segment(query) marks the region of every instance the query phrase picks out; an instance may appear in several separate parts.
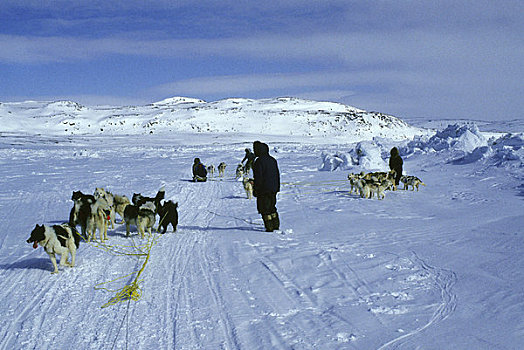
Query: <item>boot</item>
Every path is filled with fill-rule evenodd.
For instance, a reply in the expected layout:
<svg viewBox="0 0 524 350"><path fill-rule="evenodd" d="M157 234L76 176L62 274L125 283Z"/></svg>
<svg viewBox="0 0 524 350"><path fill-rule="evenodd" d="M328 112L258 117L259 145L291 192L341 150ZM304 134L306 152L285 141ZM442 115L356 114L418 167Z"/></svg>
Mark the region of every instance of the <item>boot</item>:
<svg viewBox="0 0 524 350"><path fill-rule="evenodd" d="M279 230L280 223L278 213L276 212L271 214L271 221L272 229L275 230Z"/></svg>
<svg viewBox="0 0 524 350"><path fill-rule="evenodd" d="M263 220L266 231L267 232L273 232L274 228L273 227L272 215L270 214L268 215L262 215Z"/></svg>

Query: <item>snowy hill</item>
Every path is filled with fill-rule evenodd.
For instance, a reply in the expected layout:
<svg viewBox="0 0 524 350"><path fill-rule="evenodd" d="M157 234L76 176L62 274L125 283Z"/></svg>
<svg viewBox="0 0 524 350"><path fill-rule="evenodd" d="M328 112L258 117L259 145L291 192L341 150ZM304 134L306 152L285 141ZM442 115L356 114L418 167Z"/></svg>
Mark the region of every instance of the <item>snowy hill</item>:
<svg viewBox="0 0 524 350"><path fill-rule="evenodd" d="M337 103L306 100L294 98L283 98L255 100L251 99L228 99L212 102L183 97L173 97L145 106L103 107L86 107L71 101L0 103L0 132L17 132L36 133L52 135L128 135L178 133L244 133L285 136L301 136L325 138L341 138L345 141L354 141L379 137L394 139L412 138L416 135L427 134L427 130L411 126L396 117L375 112L369 112Z"/></svg>

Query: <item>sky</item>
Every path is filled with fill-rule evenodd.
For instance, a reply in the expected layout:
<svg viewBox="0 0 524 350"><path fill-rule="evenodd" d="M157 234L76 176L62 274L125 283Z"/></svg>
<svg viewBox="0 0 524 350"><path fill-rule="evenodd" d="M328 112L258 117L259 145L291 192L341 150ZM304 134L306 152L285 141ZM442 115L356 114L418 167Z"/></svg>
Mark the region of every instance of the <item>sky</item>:
<svg viewBox="0 0 524 350"><path fill-rule="evenodd" d="M449 1L285 0L276 1L210 0L193 1L181 0L120 0L116 1L80 0L3 0L0 5L0 102L35 100L71 100L86 105L142 105L175 96L186 96L211 101L232 97L265 98L288 96L343 103L367 110L391 114L401 118L496 120L521 119L524 108L524 2L502 0Z"/></svg>

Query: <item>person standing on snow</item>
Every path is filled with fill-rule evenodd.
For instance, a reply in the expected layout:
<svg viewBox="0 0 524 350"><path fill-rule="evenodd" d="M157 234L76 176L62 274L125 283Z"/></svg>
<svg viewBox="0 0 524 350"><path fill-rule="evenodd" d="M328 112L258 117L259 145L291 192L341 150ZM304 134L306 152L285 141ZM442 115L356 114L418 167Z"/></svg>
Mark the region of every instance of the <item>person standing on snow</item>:
<svg viewBox="0 0 524 350"><path fill-rule="evenodd" d="M403 167L403 161L399 154L399 150L395 147L393 147L390 152L391 158L390 156L389 165L390 169L395 171L395 186L398 186L400 182L400 179L402 175Z"/></svg>
<svg viewBox="0 0 524 350"><path fill-rule="evenodd" d="M254 186L253 193L257 200L257 210L261 215L267 232L271 232L279 229L280 223L276 207L276 195L280 190L280 176L278 166L276 159L269 155L269 145L256 140L253 144L254 154L256 157L253 164Z"/></svg>
<svg viewBox="0 0 524 350"><path fill-rule="evenodd" d="M246 152L245 156L242 160L241 163L243 164L245 160L246 162L246 164L244 166L244 171L247 175L253 166L253 163L255 158L255 154L248 148L246 148L245 151Z"/></svg>

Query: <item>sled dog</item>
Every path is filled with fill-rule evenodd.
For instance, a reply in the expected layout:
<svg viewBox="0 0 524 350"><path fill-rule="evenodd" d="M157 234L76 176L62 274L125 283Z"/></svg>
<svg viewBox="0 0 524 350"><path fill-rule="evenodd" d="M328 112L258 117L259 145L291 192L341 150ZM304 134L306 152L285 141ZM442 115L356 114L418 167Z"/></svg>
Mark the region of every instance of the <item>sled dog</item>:
<svg viewBox="0 0 524 350"><path fill-rule="evenodd" d="M87 223L89 218L91 214L91 205L96 201L93 195L84 194L80 191L74 191L71 198L74 201L74 205L70 212L69 221L69 225L76 228L77 224L81 226L81 232L84 238L87 238Z"/></svg>
<svg viewBox="0 0 524 350"><path fill-rule="evenodd" d="M51 273L54 274L59 273L56 258L56 254L60 255L60 266L62 267L67 266L72 267L75 265L76 251L79 246L80 240L80 236L76 229L68 224L57 225L49 226L37 224L31 233L27 243L33 243L33 247L34 249L38 248L38 245L42 246L51 259L54 269ZM69 263L69 253L71 256L71 260Z"/></svg>
<svg viewBox="0 0 524 350"><path fill-rule="evenodd" d="M151 230L155 223L156 219L155 210L156 212L157 208L153 203L148 201L148 202L143 203L140 207L136 205L129 205L125 208L124 213L124 218L126 226L126 236L129 236L130 232L130 226L133 225L137 227L137 231L141 236L143 239L145 234L146 229L150 235L151 234Z"/></svg>
<svg viewBox="0 0 524 350"><path fill-rule="evenodd" d="M253 198L253 194L254 180L250 178L246 175L244 175L243 178L242 183L248 199L252 199Z"/></svg>
<svg viewBox="0 0 524 350"><path fill-rule="evenodd" d="M352 173L348 174L348 177L347 177L349 181L351 186L349 194L353 193L353 191L358 192L359 192L357 185L357 181L359 181L364 175L364 173L362 172L360 173Z"/></svg>
<svg viewBox="0 0 524 350"><path fill-rule="evenodd" d="M370 194L370 189L368 185L367 187L367 183L366 180L362 179L359 179L354 182L354 185L356 189L356 190L361 198L369 198Z"/></svg>
<svg viewBox="0 0 524 350"><path fill-rule="evenodd" d="M134 193L132 197L132 201L135 206L140 207L144 204L149 202L153 204L154 208L154 212L157 213L157 209L161 200L165 198L165 189L163 185L160 190L159 190L154 198L150 197L145 197L143 196L139 193Z"/></svg>
<svg viewBox="0 0 524 350"><path fill-rule="evenodd" d="M374 193L375 194L379 200L385 198L385 190L389 189L393 186L393 182L392 181L388 179L384 179L384 180L380 182L371 181L366 181L366 186L370 187L369 188L369 197L367 198L372 198Z"/></svg>
<svg viewBox="0 0 524 350"><path fill-rule="evenodd" d="M210 177L213 177L214 175L215 169L214 165L210 165L206 167L208 173Z"/></svg>
<svg viewBox="0 0 524 350"><path fill-rule="evenodd" d="M107 236L107 232L109 221L110 223L111 208L108 203L104 198L100 197L91 206L91 214L87 221L87 228L88 242L96 238L96 230L99 230L100 241L103 242L108 239Z"/></svg>
<svg viewBox="0 0 524 350"><path fill-rule="evenodd" d="M164 234L167 230L168 225L171 224L173 228L173 232L176 232L178 223L178 214L177 210L178 206L178 202L174 203L170 200L160 205L158 211L160 218L159 224L159 228L162 227L162 234Z"/></svg>
<svg viewBox="0 0 524 350"><path fill-rule="evenodd" d="M238 164L235 173L235 179L239 179L239 178L243 177L244 173L244 168L242 164Z"/></svg>
<svg viewBox="0 0 524 350"><path fill-rule="evenodd" d="M114 225L116 218L116 211L114 205L114 198L113 194L106 190L102 188L96 188L94 193L93 195L95 199L103 198L107 203L109 207L109 216L110 220L111 228L114 229Z"/></svg>
<svg viewBox="0 0 524 350"><path fill-rule="evenodd" d="M123 220L125 207L131 203L129 199L124 195L122 196L114 194L114 204L115 212L119 214L122 220Z"/></svg>
<svg viewBox="0 0 524 350"><path fill-rule="evenodd" d="M226 166L227 166L225 162L221 162L218 166L219 177L224 177Z"/></svg>
<svg viewBox="0 0 524 350"><path fill-rule="evenodd" d="M419 190L419 186L421 185L426 186L426 184L421 181L418 177L414 176L403 175L400 180L404 185L404 190L408 190L410 185L411 187L412 185L412 191L416 190L415 189Z"/></svg>

